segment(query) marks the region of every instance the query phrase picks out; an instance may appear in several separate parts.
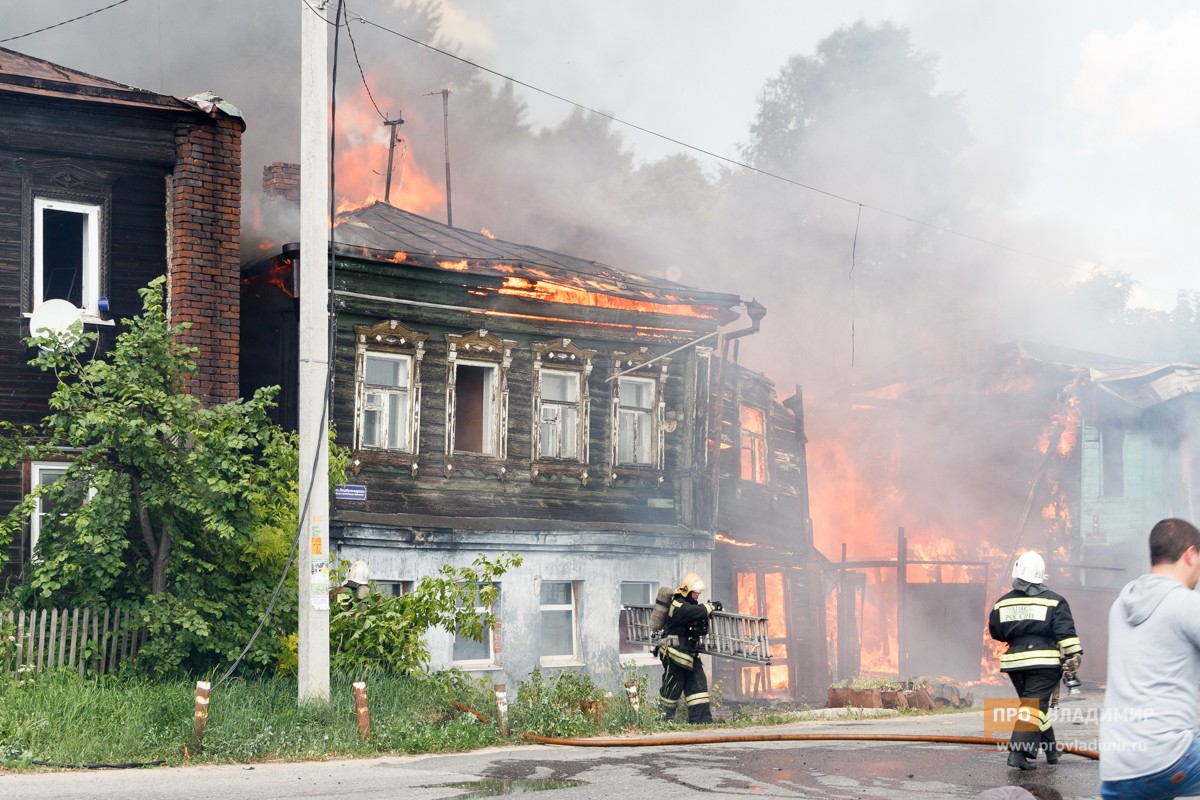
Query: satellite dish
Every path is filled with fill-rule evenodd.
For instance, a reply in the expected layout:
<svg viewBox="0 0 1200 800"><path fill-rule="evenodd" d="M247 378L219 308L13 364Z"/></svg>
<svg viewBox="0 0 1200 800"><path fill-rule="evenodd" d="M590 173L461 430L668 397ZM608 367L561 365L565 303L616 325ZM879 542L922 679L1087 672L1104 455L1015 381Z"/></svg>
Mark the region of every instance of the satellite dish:
<svg viewBox="0 0 1200 800"><path fill-rule="evenodd" d="M68 301L60 299L51 299L43 302L32 312L30 319L30 336L51 336L62 343L67 343L70 337L72 324L76 322L82 322L82 310Z"/></svg>

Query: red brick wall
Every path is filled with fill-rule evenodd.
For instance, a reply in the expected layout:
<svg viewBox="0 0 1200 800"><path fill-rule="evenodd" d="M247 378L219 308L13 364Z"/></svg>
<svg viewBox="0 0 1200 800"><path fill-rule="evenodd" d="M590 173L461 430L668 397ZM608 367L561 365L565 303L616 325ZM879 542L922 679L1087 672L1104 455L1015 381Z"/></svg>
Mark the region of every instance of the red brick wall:
<svg viewBox="0 0 1200 800"><path fill-rule="evenodd" d="M199 123L181 124L176 131L176 160L167 212L169 225L168 308L173 325L191 321L192 326L184 335L184 342L200 349L196 357L198 372L189 383L189 389L209 405L238 397L239 373L241 135L244 125L240 119L218 116Z"/></svg>

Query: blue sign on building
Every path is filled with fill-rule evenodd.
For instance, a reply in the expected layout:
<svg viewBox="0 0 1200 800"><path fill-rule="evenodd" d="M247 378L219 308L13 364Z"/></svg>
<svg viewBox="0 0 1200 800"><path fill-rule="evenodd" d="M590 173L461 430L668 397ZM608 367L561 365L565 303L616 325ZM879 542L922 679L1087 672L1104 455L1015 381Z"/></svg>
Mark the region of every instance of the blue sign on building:
<svg viewBox="0 0 1200 800"><path fill-rule="evenodd" d="M367 497L367 491L365 485L335 485L335 498L341 500L346 500L365 501Z"/></svg>

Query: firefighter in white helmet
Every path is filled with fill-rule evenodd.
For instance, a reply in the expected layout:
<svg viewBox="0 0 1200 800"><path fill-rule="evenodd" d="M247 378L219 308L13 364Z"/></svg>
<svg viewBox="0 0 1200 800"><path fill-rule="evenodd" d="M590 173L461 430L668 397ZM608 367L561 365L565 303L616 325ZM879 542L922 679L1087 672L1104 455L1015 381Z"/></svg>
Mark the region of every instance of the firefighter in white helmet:
<svg viewBox="0 0 1200 800"><path fill-rule="evenodd" d="M1000 670L1008 674L1021 701L1021 709L1011 739L1007 765L1024 770L1035 769L1038 752L1044 752L1049 764L1056 764L1062 751L1056 742L1049 714L1051 696L1061 678L1063 662L1069 658L1076 668L1083 653L1067 599L1045 587L1045 561L1036 551L1027 551L1016 559L1012 572L1012 589L995 603L989 618L989 632L993 639L1007 643L1008 651L1000 657Z"/></svg>
<svg viewBox="0 0 1200 800"><path fill-rule="evenodd" d="M722 609L721 603L714 601L699 603L698 597L706 588L702 579L694 573L688 573L682 579L672 598L657 653L663 665L663 674L659 701L664 717L669 720L673 718L681 702L686 705L688 722L695 724L712 723L712 717L707 680L699 654L700 639L708 633L708 620L712 613Z"/></svg>

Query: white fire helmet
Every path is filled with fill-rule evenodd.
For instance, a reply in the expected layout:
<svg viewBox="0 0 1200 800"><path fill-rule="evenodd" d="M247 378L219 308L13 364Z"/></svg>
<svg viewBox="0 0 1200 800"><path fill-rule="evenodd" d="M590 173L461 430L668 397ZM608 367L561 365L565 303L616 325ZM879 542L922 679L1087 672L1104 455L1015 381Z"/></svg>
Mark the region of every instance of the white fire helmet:
<svg viewBox="0 0 1200 800"><path fill-rule="evenodd" d="M704 582L696 573L689 573L682 578L677 591L681 594L687 595L693 592L698 594L703 592L707 588Z"/></svg>
<svg viewBox="0 0 1200 800"><path fill-rule="evenodd" d="M1035 551L1030 550L1020 555L1015 561L1012 572L1013 579L1020 579L1032 584L1040 584L1045 582L1046 576L1044 559Z"/></svg>

